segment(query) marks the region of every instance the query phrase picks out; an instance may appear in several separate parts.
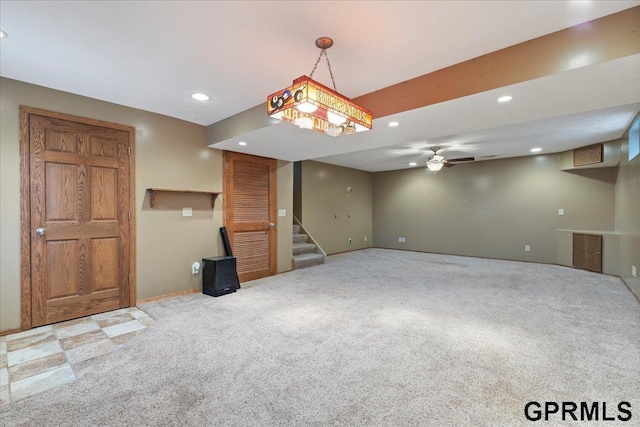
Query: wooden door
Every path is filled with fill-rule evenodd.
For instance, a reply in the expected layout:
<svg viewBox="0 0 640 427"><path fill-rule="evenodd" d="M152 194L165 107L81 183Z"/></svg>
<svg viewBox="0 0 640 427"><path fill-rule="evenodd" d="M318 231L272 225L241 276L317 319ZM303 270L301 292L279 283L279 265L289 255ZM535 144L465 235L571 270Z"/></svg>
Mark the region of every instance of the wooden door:
<svg viewBox="0 0 640 427"><path fill-rule="evenodd" d="M576 267L585 269L596 272L602 272L602 235L596 235L573 233L573 265Z"/></svg>
<svg viewBox="0 0 640 427"><path fill-rule="evenodd" d="M234 255L237 259L237 268L240 281L242 282L272 275L277 272L277 242L276 225L277 221L276 202L276 160L230 152L224 152L224 183L225 189L223 194L225 218L225 223Z"/></svg>
<svg viewBox="0 0 640 427"><path fill-rule="evenodd" d="M130 299L130 172L129 168L130 144L130 132L123 131L37 114L28 114L28 123L30 189L31 297L32 326L38 326L130 306Z"/></svg>

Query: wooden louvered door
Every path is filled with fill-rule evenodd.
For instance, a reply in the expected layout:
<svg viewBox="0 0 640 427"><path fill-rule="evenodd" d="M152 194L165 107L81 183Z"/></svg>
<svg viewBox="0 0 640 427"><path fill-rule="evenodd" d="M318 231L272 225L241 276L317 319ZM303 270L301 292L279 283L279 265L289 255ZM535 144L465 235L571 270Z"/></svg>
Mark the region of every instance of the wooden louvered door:
<svg viewBox="0 0 640 427"><path fill-rule="evenodd" d="M32 327L52 323L130 306L130 225L129 221L130 189L130 132L34 114L30 114L28 120L30 148L30 206Z"/></svg>
<svg viewBox="0 0 640 427"><path fill-rule="evenodd" d="M238 275L241 282L276 274L277 235L276 230L276 160L226 151L224 155L224 199L225 225L228 231L233 254L236 258Z"/></svg>

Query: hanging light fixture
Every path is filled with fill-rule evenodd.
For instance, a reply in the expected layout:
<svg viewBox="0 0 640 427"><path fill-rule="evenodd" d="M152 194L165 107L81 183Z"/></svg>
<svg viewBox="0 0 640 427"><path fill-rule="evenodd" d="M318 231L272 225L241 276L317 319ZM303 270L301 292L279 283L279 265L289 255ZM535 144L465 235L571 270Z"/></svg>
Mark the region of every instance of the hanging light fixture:
<svg viewBox="0 0 640 427"><path fill-rule="evenodd" d="M338 93L328 57L326 52L333 44L333 39L326 37L321 37L314 42L321 51L315 64L309 76L302 76L294 80L292 85L271 95L267 99L267 112L269 116L286 122L295 124L300 127L333 136L345 135L372 129L372 119L371 112L355 104L348 98ZM313 80L313 75L323 54L325 57L333 85L333 90Z"/></svg>

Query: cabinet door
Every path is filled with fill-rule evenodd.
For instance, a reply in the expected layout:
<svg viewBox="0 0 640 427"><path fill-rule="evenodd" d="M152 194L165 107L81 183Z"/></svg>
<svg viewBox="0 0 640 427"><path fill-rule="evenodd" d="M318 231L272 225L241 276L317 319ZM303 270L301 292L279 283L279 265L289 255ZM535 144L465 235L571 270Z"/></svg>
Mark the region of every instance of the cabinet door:
<svg viewBox="0 0 640 427"><path fill-rule="evenodd" d="M579 148L574 150L574 167L587 165L599 163L603 163L603 144L598 144L590 146Z"/></svg>
<svg viewBox="0 0 640 427"><path fill-rule="evenodd" d="M602 272L602 235L596 235L573 233L573 263L574 267L580 268L596 272Z"/></svg>

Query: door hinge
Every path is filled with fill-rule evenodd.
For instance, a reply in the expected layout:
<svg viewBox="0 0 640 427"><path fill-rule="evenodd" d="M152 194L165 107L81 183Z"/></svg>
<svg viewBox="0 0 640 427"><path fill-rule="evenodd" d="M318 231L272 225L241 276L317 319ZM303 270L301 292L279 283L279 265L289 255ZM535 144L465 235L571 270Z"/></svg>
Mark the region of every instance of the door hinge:
<svg viewBox="0 0 640 427"><path fill-rule="evenodd" d="M131 156L131 148L129 145L128 150L128 156Z"/></svg>
<svg viewBox="0 0 640 427"><path fill-rule="evenodd" d="M129 284L133 283L132 282L132 276L130 273L128 277Z"/></svg>
<svg viewBox="0 0 640 427"><path fill-rule="evenodd" d="M131 211L128 211L128 219L130 222L131 218Z"/></svg>

